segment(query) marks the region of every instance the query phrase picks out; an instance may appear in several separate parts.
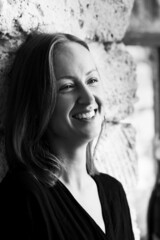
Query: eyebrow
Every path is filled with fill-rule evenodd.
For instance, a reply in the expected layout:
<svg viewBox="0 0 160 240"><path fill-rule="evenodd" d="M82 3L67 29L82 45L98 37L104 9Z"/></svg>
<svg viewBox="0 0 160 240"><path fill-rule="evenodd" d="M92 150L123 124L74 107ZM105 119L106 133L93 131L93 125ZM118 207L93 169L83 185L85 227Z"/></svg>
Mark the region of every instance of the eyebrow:
<svg viewBox="0 0 160 240"><path fill-rule="evenodd" d="M96 72L94 71L98 72L97 68L95 68L86 73L86 77L87 76L93 72Z"/></svg>
<svg viewBox="0 0 160 240"><path fill-rule="evenodd" d="M59 80L57 81L64 79L70 79L74 80L75 78L75 77L70 75L66 75L64 76L63 76L56 80ZM93 72L98 72L97 68L93 69L89 71L85 74L87 76Z"/></svg>

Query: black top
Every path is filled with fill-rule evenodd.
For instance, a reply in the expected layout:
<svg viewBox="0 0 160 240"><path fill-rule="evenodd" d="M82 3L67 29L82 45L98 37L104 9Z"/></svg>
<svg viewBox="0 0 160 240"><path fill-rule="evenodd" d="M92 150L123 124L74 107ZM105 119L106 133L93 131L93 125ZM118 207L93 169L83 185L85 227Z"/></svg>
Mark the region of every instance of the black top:
<svg viewBox="0 0 160 240"><path fill-rule="evenodd" d="M106 234L105 234L92 218L76 200L67 188L58 180L54 187L45 187L41 184L31 175L25 171L22 171L17 173L8 173L0 185L0 238L7 240L13 239L20 240L91 240L133 240L134 238L131 223L129 208L123 188L120 182L108 175L100 173L100 174L93 177L97 185L100 200L102 208L102 212L105 224Z"/></svg>
<svg viewBox="0 0 160 240"><path fill-rule="evenodd" d="M160 185L159 181L157 181L153 189L149 200L148 209L147 217L148 233L148 240L156 239L160 239Z"/></svg>

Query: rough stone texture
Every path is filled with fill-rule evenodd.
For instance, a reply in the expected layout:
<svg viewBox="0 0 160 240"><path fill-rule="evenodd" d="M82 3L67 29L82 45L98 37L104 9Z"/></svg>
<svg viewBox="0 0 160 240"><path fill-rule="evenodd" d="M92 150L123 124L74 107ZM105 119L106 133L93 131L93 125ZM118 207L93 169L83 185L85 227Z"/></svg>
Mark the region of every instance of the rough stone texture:
<svg viewBox="0 0 160 240"><path fill-rule="evenodd" d="M126 51L125 47L122 43L120 44L107 44L104 46L103 44L94 42L89 45L101 75L103 82L105 94L105 103L106 121L117 122L123 119L132 113L134 109L134 104L136 100L137 102L136 93L137 86L136 79L136 73L135 71L136 67L134 62L130 54Z"/></svg>
<svg viewBox="0 0 160 240"><path fill-rule="evenodd" d="M0 0L0 9L1 13L0 18L0 30L2 34L6 34L11 36L16 37L22 32L27 33L34 30L49 31L49 32L58 31L74 32L74 34L80 35L83 37L92 39L96 38L96 39L108 41L119 40L123 37L127 27L129 23L129 19L133 3L133 0L67 0L58 0L60 1L52 0L5 0L7 1Z"/></svg>
<svg viewBox="0 0 160 240"><path fill-rule="evenodd" d="M128 201L130 208L132 218L132 222L135 239L138 240L140 237L140 231L137 225L136 218L136 213L134 207L134 196L136 187L137 179L137 155L135 151L135 130L132 125L127 123L115 124L106 122L104 125L103 130L100 137L96 143L95 141L94 156L95 160L95 164L98 170L102 172L107 173L112 176L118 179L122 183L125 190L127 194Z"/></svg>
<svg viewBox="0 0 160 240"><path fill-rule="evenodd" d="M123 120L133 112L134 108L134 104L137 100L136 93L137 86L136 77L136 67L131 55L127 52L123 43L119 44L114 43L105 45L101 43L93 42L89 43L89 47L99 71L102 80L104 92L105 120L106 124L96 146L96 165L98 162L98 168L100 167L101 171L105 171L119 179L125 186L127 191L129 191L135 186L136 180L136 171L137 161L135 149L135 132L133 127L127 123L123 123Z"/></svg>
<svg viewBox="0 0 160 240"><path fill-rule="evenodd" d="M44 0L0 0L0 100L0 130L3 130L3 124L5 109L5 98L7 90L8 77L8 73L14 59L17 48L25 39L28 33L36 30L44 32L50 32L61 31L75 34L88 42L92 53L93 54L104 85L105 95L106 129L99 139L96 149L96 162L101 171L107 172L120 180L124 185L128 194L130 189L135 186L136 176L136 155L134 145L135 134L133 129L129 124L119 123L133 111L133 105L136 99L136 91L135 66L131 57L127 52L123 43L117 44L123 37L129 24L129 19L134 0ZM1 134L0 163L0 182L7 171L7 167L4 155L3 138L3 134Z"/></svg>
<svg viewBox="0 0 160 240"><path fill-rule="evenodd" d="M62 0L57 1L51 0L42 1L32 0L12 0L4 1L0 0L0 80L0 97L1 101L0 106L0 127L2 127L3 118L5 109L6 81L6 75L14 58L14 54L17 48L25 38L28 33L35 30L43 31L47 32L62 31L73 33L89 41L93 40L106 41L104 42L119 40L122 38L129 23L129 18L133 4L133 0L106 1L102 0L101 1L97 0L92 1L84 0L72 0L68 1ZM105 58L105 51L103 54L106 62L106 66L104 66L102 55L101 63L106 69L106 76L111 76L115 71L113 78L109 77L111 81L116 79L121 71L118 74L121 65L119 61L123 61L129 57L123 56L123 52L115 46L110 45L109 55ZM107 92L109 100L107 105L110 109L114 104L114 110L110 116L113 120L113 114L116 121L122 117L117 115L119 106L123 107L123 102L127 100L129 106L130 97L130 93L128 94L128 98L123 99L122 94L120 99L114 98L110 98L109 93ZM123 94L119 90L112 87L111 92ZM126 115L122 112L125 110L121 110L121 115ZM125 77L123 73L120 77L121 78ZM100 48L96 46L98 52ZM120 57L116 61L117 56Z"/></svg>
<svg viewBox="0 0 160 240"><path fill-rule="evenodd" d="M96 144L95 159L96 165L99 170L107 173L115 177L121 181L126 191L132 193L133 191L132 187L136 185L136 166L137 168L136 152L133 151L135 147L135 131L133 127L129 124L125 123L117 124L111 124L106 122L104 127L100 138L97 145Z"/></svg>

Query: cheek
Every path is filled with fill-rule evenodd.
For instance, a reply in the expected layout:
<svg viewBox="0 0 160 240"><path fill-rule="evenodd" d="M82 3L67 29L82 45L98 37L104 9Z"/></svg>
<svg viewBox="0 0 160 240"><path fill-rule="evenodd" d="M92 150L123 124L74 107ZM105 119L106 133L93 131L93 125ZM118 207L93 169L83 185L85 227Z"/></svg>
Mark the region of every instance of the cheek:
<svg viewBox="0 0 160 240"><path fill-rule="evenodd" d="M72 108L73 103L73 99L71 97L67 96L59 96L57 99L56 106L54 111L55 117L59 116L60 119L60 117L62 118L66 117L66 114L67 116Z"/></svg>
<svg viewBox="0 0 160 240"><path fill-rule="evenodd" d="M103 85L102 84L99 88L99 93L102 99L104 99L104 94L105 94Z"/></svg>
<svg viewBox="0 0 160 240"><path fill-rule="evenodd" d="M99 103L99 104L103 106L104 104L104 91L102 87L101 86L94 91L94 95L95 95Z"/></svg>
<svg viewBox="0 0 160 240"><path fill-rule="evenodd" d="M99 109L102 120L103 121L105 113L105 106L104 108L105 104L104 97L104 92L102 87L101 87L98 89L97 90L94 94L99 107Z"/></svg>
<svg viewBox="0 0 160 240"><path fill-rule="evenodd" d="M50 123L50 127L51 127L54 133L57 133L58 130L62 128L65 124L68 117L68 106L65 102L61 101L58 101L56 104L56 106L53 113Z"/></svg>

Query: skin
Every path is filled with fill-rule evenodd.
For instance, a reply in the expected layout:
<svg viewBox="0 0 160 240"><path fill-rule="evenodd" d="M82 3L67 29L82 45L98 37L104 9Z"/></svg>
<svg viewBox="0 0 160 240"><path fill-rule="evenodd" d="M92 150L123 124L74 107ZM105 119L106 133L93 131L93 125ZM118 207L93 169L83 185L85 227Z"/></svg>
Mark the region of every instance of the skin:
<svg viewBox="0 0 160 240"><path fill-rule="evenodd" d="M79 44L75 43L67 43L60 48L57 53L54 60L55 68L55 74L57 81L58 94L57 101L54 113L50 123L50 129L53 135L54 148L59 148L59 146L63 146L66 151L78 148L82 145L86 147L88 143L96 137L97 137L100 131L103 118L102 109L102 94L103 96L101 81L97 70L95 64L89 51ZM89 112L91 110L96 110L96 116L91 119L86 119L80 120L75 118L76 114ZM61 152L58 149L57 152Z"/></svg>
<svg viewBox="0 0 160 240"><path fill-rule="evenodd" d="M86 167L86 149L89 142L99 135L103 119L103 103L102 99L103 95L101 81L93 59L89 51L84 47L77 43L69 42L59 47L54 58L55 74L57 81L57 87L58 91L57 98L56 107L49 125L50 142L54 152L64 160L65 168L62 173L60 180L69 190L75 198L97 223L103 231L105 231L104 222L102 216L101 207L96 184L87 172ZM77 119L75 115L94 111L95 116L89 119L85 118L81 119Z"/></svg>

